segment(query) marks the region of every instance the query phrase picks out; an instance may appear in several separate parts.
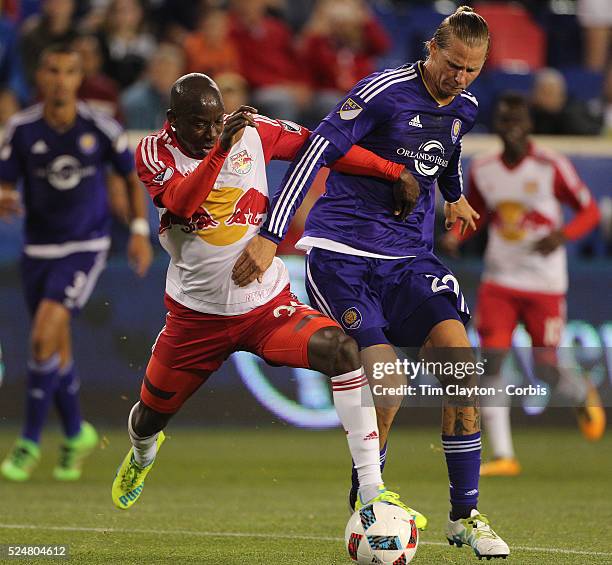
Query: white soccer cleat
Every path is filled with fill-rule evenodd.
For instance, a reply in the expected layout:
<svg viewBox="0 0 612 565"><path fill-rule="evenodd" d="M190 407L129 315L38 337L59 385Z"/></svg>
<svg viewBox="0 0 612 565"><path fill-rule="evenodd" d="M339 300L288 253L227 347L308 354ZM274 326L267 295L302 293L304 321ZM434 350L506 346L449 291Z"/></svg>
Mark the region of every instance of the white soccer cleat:
<svg viewBox="0 0 612 565"><path fill-rule="evenodd" d="M473 509L469 518L461 519L455 521L449 520L447 525L446 536L450 545L457 545L458 548L464 545L468 545L472 547L476 556L480 559L485 558L488 560L492 558L506 558L510 552L508 545L500 538L490 526L486 516Z"/></svg>

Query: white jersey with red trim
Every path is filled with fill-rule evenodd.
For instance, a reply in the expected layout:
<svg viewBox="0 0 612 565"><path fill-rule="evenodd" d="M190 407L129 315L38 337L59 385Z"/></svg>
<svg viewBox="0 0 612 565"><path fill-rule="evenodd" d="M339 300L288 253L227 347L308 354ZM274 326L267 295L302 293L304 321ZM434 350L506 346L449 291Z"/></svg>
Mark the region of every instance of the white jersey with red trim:
<svg viewBox="0 0 612 565"><path fill-rule="evenodd" d="M294 124L257 116L258 128L246 127L241 139L230 150L212 190L195 214L189 219L180 218L165 208L159 208L160 223L159 238L161 244L171 257L166 282L166 291L171 298L191 309L201 312L229 316L243 314L266 303L278 295L289 282L288 270L280 258L276 258L264 274L262 283L255 281L242 288L235 285L231 277L233 267L248 243L258 232L267 215L269 203L267 180L265 166L272 157L282 158L285 151L292 156L308 137L310 132ZM192 173L201 161L186 154L180 147L170 126L166 125L160 132L146 137L140 143L136 152L136 161L139 175L157 206L162 206L160 196L169 184Z"/></svg>
<svg viewBox="0 0 612 565"><path fill-rule="evenodd" d="M499 155L474 159L470 168L470 201L476 210L489 216L488 243L485 254L485 270L482 279L514 289L552 294L565 294L568 284L566 251L563 244L547 256L533 250L535 242L563 226L562 202L576 209L587 207L591 199L590 193L567 158L531 144L527 156L514 166L508 166Z"/></svg>

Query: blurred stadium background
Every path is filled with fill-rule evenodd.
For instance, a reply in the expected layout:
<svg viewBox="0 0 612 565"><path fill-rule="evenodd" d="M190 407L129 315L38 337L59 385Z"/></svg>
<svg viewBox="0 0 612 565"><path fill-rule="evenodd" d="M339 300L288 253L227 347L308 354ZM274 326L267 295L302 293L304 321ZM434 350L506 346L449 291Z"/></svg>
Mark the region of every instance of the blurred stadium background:
<svg viewBox="0 0 612 565"><path fill-rule="evenodd" d="M344 90L370 71L422 58L424 42L458 3L450 1L276 0L189 1L139 0L2 0L0 47L0 125L19 107L37 100L32 80L36 56L45 45L58 41L74 41L82 54L87 70L82 97L116 117L129 128L132 147L145 132L158 129L163 122L169 85L185 71L207 71L219 81L230 109L248 99L271 115L315 125ZM491 109L497 95L508 88L531 96L536 126L544 144L569 156L595 196L603 213L600 227L586 239L569 246L570 268L569 323L565 344L578 343L589 348L588 364L604 394L611 382L612 305L610 290L612 278L612 153L612 80L611 47L612 5L605 0L544 0L538 1L472 3L489 21L494 42L485 70L471 88L480 100L479 123L464 144L464 171L468 170L471 157L491 150L496 141L488 132ZM118 215L111 261L76 327L76 356L84 383L83 394L88 417L119 424L136 395L144 364L165 315L161 300L167 259L155 241L157 255L152 271L142 282L130 273L123 254L126 232L120 219L125 205L110 181L110 196ZM255 364L245 355L234 356L210 383L209 392L192 401L191 415L209 423L246 423L278 419L302 426L327 427L336 423L325 381L309 372L271 369ZM21 293L18 268L21 239L19 222L0 225L0 290L2 317L0 340L4 354L4 384L0 397L0 417L16 424L21 409L28 322ZM483 240L470 241L461 260L450 262L474 307ZM301 257L290 258L295 289L303 294ZM273 162L269 175L272 188L281 180L286 164ZM282 252L291 254L300 231L299 216ZM157 214L151 205L152 233L156 232Z"/></svg>
<svg viewBox="0 0 612 565"><path fill-rule="evenodd" d="M313 126L356 80L374 70L423 58L422 44L458 2L405 0L231 0L227 2L179 0L0 0L0 128L13 113L37 99L32 80L37 55L45 45L58 41L74 41L87 64L82 97L120 120L128 127L133 148L142 135L161 126L168 103L167 92L173 81L186 71L205 71L218 80L230 110L248 99L265 113ZM508 89L522 91L532 99L536 129L542 143L569 156L598 201L602 214L600 227L586 239L569 246L568 325L564 344L583 348L582 366L609 400L612 378L612 4L609 0L528 0L512 2L471 2L489 21L494 43L486 68L471 89L480 100L479 122L464 144L464 172L474 155L491 150L497 139L489 133L491 110L498 94ZM91 300L74 327L75 355L83 385L84 415L105 430L123 429L128 411L137 398L142 373L165 313L162 300L167 259L154 238L157 259L144 281L131 274L123 254L128 231L119 218L115 226L113 254ZM198 395L189 402L176 424L255 427L281 424L322 429L338 424L325 378L310 372L268 368L246 354L234 355ZM22 414L29 322L21 292L18 261L21 247L20 223L0 223L0 340L2 351L0 403L1 453L8 451ZM449 261L470 304L474 307L484 241L477 239L468 245L462 259ZM517 421L525 425L575 426L569 411L553 410L531 419L525 410L517 410ZM417 417L408 410L401 411L400 424L432 426L431 441L435 441L439 410L423 409ZM604 449L581 454L593 469L610 468L612 457L607 443ZM287 256L295 291L304 296L302 256ZM286 165L273 163L269 176L270 187L278 186ZM537 454L519 429L519 442L527 457ZM110 183L111 198L120 218L123 204ZM109 488L107 471L95 471L97 481ZM157 214L150 206L152 233L156 234ZM595 557L582 557L563 562L595 562ZM551 432L552 445L561 445L563 438ZM260 37L247 33L258 26L265 31ZM538 436L540 448L547 449L546 436ZM9 499L11 509L16 510L18 497ZM294 241L300 232L297 224L291 234ZM334 563L327 555L318 563ZM290 244L283 253L293 254Z"/></svg>

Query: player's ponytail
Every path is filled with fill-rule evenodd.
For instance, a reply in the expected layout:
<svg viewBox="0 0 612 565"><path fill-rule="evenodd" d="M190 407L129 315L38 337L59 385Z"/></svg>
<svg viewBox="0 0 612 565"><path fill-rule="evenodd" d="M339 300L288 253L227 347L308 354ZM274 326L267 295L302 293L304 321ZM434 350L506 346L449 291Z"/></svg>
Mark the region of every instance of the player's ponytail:
<svg viewBox="0 0 612 565"><path fill-rule="evenodd" d="M480 46L484 43L489 47L490 39L488 25L485 19L468 6L460 6L454 13L444 19L437 29L432 39L440 49L445 49L449 47L451 35L457 38L470 47ZM426 42L426 46L428 50L431 40Z"/></svg>

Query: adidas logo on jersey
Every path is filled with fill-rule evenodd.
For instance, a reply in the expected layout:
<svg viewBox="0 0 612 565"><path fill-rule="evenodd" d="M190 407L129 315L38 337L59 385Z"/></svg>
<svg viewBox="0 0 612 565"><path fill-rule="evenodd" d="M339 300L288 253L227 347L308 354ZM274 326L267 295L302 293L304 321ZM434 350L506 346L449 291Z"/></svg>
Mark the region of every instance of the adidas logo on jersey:
<svg viewBox="0 0 612 565"><path fill-rule="evenodd" d="M44 141L45 140L40 139L35 143L32 146L31 150L32 154L42 154L47 153L49 149L47 145Z"/></svg>
<svg viewBox="0 0 612 565"><path fill-rule="evenodd" d="M416 116L409 121L409 125L414 127L421 128L423 127L420 120L420 115L417 114Z"/></svg>

